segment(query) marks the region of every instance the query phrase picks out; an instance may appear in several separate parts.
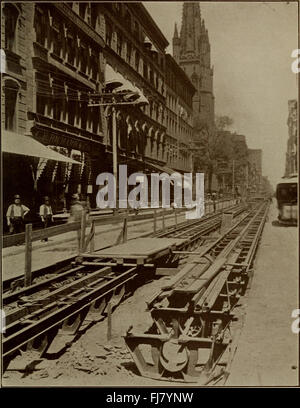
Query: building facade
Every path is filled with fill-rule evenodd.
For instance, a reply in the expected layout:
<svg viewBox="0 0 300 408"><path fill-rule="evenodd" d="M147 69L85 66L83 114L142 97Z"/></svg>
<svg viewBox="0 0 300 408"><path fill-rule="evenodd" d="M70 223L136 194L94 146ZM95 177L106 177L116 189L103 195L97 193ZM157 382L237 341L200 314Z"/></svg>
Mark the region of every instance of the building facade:
<svg viewBox="0 0 300 408"><path fill-rule="evenodd" d="M288 118L287 122L288 128L288 139L287 144L286 159L285 172L284 177L288 177L298 172L297 156L298 152L298 126L297 122L298 118L297 107L297 100L288 100Z"/></svg>
<svg viewBox="0 0 300 408"><path fill-rule="evenodd" d="M95 198L97 193L96 178L99 173L112 170L112 116L110 106L104 106L102 97L106 90L106 79L107 66L123 77L144 94L149 103L137 106L125 105L117 109L117 124L118 164L128 164L128 172L137 171L149 172L167 169L168 173L175 169L183 172L191 171L191 155L189 148L192 125L192 97L195 89L185 74L165 52L168 42L142 3L93 2L53 3L5 3L2 7L2 41L1 45L2 89L2 129L29 136L57 151L81 163L76 165L10 154L4 154L4 207L9 206L14 194L21 194L24 203L32 209L39 205L44 195L50 196L55 213L68 208L73 194L78 192L89 198L92 208L96 206ZM178 77L171 80L166 67L166 63Z"/></svg>
<svg viewBox="0 0 300 408"><path fill-rule="evenodd" d="M193 172L192 153L191 145L193 140L193 96L196 90L187 76L171 55L167 54L166 57L166 126L167 130L166 139L166 164L177 171L182 172Z"/></svg>
<svg viewBox="0 0 300 408"><path fill-rule="evenodd" d="M3 190L6 197L19 193L27 200L40 201L44 194L52 197L54 211L61 210L67 206L67 202L73 193L93 194L93 178L99 172L105 150L103 146L103 114L99 108L88 109L90 94L101 91L105 68L103 56L105 25L94 9L90 7L90 14L88 18L86 4L72 3L20 3L19 7L23 18L23 24L16 24L15 35L18 39L18 30L24 30L24 58L17 52L22 52L22 48L14 48L25 68L25 81L26 93L24 106L20 106L20 101L14 105L17 113L14 120L19 124L13 125L7 114L9 105L5 96L4 123L5 129L29 135L44 144L80 162L81 166L50 161L26 158L30 162L31 176L28 181L31 187L23 191L16 191L16 185ZM6 40L7 27L11 22L11 14L3 13ZM14 163L20 160L20 156L10 158ZM10 178L5 167L5 181ZM24 182L24 173L17 177ZM7 54L7 45L3 43L5 55Z"/></svg>
<svg viewBox="0 0 300 408"><path fill-rule="evenodd" d="M166 129L165 106L166 95L165 78L165 49L168 43L158 27L141 3L114 3L102 3L99 8L104 17L105 25L105 40L106 44L104 53L106 64L110 66L116 74L121 74L123 78L142 91L149 103L139 107L128 105L117 107L117 120L118 154L120 163L127 164L129 171L142 171L152 164L162 166L166 161ZM108 155L112 150L112 134L111 111L107 108L106 115L108 125L105 142Z"/></svg>

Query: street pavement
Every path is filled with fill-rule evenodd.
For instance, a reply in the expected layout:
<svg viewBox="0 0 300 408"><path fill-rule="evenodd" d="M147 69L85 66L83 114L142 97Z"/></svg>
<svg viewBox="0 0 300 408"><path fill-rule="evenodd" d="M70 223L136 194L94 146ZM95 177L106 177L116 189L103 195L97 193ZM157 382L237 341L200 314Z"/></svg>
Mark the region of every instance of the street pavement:
<svg viewBox="0 0 300 408"><path fill-rule="evenodd" d="M271 207L257 255L254 271L254 275L251 288L248 293L245 306L245 321L231 369L231 373L226 384L228 386L294 386L298 384L299 376L298 356L299 340L298 335L292 332L291 327L293 320L291 316L293 310L299 308L298 240L298 229L294 227L277 226L272 224L277 218L276 206L274 202Z"/></svg>

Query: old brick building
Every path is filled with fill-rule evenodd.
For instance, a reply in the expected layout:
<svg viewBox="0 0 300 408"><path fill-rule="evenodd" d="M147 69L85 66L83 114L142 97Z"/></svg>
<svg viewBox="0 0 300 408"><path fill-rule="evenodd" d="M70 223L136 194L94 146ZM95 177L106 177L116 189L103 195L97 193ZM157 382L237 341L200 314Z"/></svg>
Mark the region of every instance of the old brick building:
<svg viewBox="0 0 300 408"><path fill-rule="evenodd" d="M129 171L143 171L147 173L160 169L170 173L174 170L191 171L191 154L189 150L192 122L192 96L195 90L188 78L165 51L168 42L142 3L101 3L95 2L43 3L7 3L3 4L1 53L2 79L2 128L23 135L28 135L55 150L78 161L78 165L11 154L4 154L4 208L8 205L15 193L22 195L23 201L31 208L38 205L45 194L51 196L54 212L68 208L72 194L78 192L90 198L91 206L95 208L96 180L98 173L112 170L112 139L111 112L109 107L102 106L109 71L124 78L124 87L128 82L143 94L147 103L131 106L121 106L117 112L118 164L128 164ZM166 63L176 77L176 81L166 74Z"/></svg>
<svg viewBox="0 0 300 408"><path fill-rule="evenodd" d="M185 73L176 62L172 56L168 54L166 56L166 86L167 90L166 101L166 118L167 134L166 145L167 155L166 160L168 166L180 172L189 172L193 170L191 146L193 138L193 96L196 90Z"/></svg>

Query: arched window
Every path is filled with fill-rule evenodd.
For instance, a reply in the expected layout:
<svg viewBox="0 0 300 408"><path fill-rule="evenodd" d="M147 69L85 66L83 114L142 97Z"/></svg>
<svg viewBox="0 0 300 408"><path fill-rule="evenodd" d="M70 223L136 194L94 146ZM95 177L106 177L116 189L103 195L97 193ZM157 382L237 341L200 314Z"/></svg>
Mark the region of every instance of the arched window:
<svg viewBox="0 0 300 408"><path fill-rule="evenodd" d="M12 4L5 4L4 8L5 28L5 49L16 53L17 51L17 31L19 15L19 11L17 7Z"/></svg>
<svg viewBox="0 0 300 408"><path fill-rule="evenodd" d="M19 83L15 80L11 79L6 79L4 82L4 90L5 112L5 130L16 131L17 129L17 114L18 96L20 88Z"/></svg>
<svg viewBox="0 0 300 408"><path fill-rule="evenodd" d="M111 23L107 20L105 21L106 23L106 30L105 28L106 36L106 44L110 47L111 47L112 39L112 27Z"/></svg>
<svg viewBox="0 0 300 408"><path fill-rule="evenodd" d="M138 52L139 51L136 51L135 56L135 68L137 72L139 72L140 56Z"/></svg>
<svg viewBox="0 0 300 408"><path fill-rule="evenodd" d="M85 3L79 3L79 14L81 18L85 20L87 12L87 6L89 6Z"/></svg>

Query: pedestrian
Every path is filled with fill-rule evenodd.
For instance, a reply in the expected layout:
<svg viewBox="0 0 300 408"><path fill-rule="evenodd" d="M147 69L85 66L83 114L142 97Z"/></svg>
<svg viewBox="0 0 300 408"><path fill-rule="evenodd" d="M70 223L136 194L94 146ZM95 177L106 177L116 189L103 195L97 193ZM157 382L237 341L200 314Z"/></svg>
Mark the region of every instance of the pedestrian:
<svg viewBox="0 0 300 408"><path fill-rule="evenodd" d="M82 214L84 210L84 206L80 200L80 198L78 194L73 194L72 198L72 202L70 210L70 216L68 222L80 222L82 218ZM81 230L80 227L77 231L78 247L79 249L80 247L80 242Z"/></svg>
<svg viewBox="0 0 300 408"><path fill-rule="evenodd" d="M50 204L50 200L48 196L47 196L45 197L44 198L44 205L43 203L40 207L40 211L39 213L44 226L44 228L50 227L53 222L53 213L52 208ZM41 241L48 242L48 238L46 236L46 238Z"/></svg>
<svg viewBox="0 0 300 408"><path fill-rule="evenodd" d="M20 195L15 195L14 198L14 203L9 206L7 212L6 216L7 218L7 224L9 228L10 234L19 233L23 232L24 230L24 218L26 215L30 210L29 208L22 204L21 205L21 200Z"/></svg>
<svg viewBox="0 0 300 408"><path fill-rule="evenodd" d="M216 192L213 192L212 195L213 207L213 211L216 212L216 199L217 197Z"/></svg>

